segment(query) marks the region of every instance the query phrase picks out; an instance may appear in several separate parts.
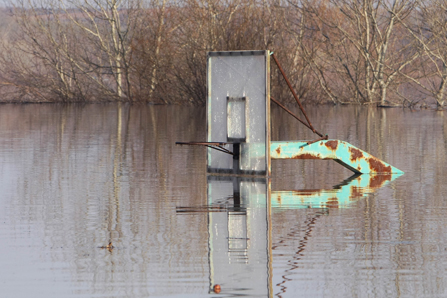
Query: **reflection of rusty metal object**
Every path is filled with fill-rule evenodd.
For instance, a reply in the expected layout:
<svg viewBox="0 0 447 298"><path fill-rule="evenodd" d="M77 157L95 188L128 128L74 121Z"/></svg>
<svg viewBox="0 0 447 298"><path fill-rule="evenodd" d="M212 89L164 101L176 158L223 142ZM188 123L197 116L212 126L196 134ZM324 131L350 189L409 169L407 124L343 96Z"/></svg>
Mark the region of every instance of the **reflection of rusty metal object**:
<svg viewBox="0 0 447 298"><path fill-rule="evenodd" d="M355 147L349 143L337 140L322 140L309 144L305 141L275 142L271 142L271 159L320 159L324 160L328 159L332 159L347 168L356 173L382 174L403 173L402 171L390 165L362 150Z"/></svg>
<svg viewBox="0 0 447 298"><path fill-rule="evenodd" d="M325 205L326 208L338 209L339 207L339 202L337 197L335 197L337 196L329 198L326 202Z"/></svg>
<svg viewBox="0 0 447 298"><path fill-rule="evenodd" d="M381 175L375 175L371 176L369 186L372 188L379 188L383 186L387 181L391 181L393 177L392 178L392 174L385 174Z"/></svg>
<svg viewBox="0 0 447 298"><path fill-rule="evenodd" d="M349 204L365 197L401 175L402 174L361 174L363 175L355 174L341 184L333 187L333 189L323 189L317 190L313 189L307 190L283 191L272 191L271 196L271 204L272 208L299 208L345 208L349 206Z"/></svg>

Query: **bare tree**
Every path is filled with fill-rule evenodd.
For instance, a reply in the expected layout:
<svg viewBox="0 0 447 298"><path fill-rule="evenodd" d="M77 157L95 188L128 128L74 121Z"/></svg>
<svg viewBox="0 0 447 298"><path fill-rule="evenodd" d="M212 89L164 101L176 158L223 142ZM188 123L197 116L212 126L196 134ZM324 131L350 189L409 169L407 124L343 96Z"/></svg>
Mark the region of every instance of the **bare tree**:
<svg viewBox="0 0 447 298"><path fill-rule="evenodd" d="M4 79L9 85L13 85L22 93L32 94L45 101L74 101L97 100L132 100L130 73L131 61L130 45L137 22L138 2L114 0L61 1L53 0L20 0L14 3L14 17L19 29L16 37L3 44L4 51L2 58L5 66L10 67L2 72Z"/></svg>
<svg viewBox="0 0 447 298"><path fill-rule="evenodd" d="M174 102L174 98L171 93L174 88L170 78L172 70L177 63L176 58L178 48L176 36L178 29L182 27L188 18L179 7L179 4L174 1L169 2L165 0L150 0L144 6L138 20L139 22L138 29L131 45L132 50L133 68L133 78L138 95L139 100L147 100L157 103L169 104Z"/></svg>
<svg viewBox="0 0 447 298"><path fill-rule="evenodd" d="M411 52L411 44L403 42L402 31L399 27L399 22L406 19L413 10L414 6L414 0L396 0L392 1L380 0L353 1L349 0L330 0L317 2L306 0L290 2L306 21L306 32L310 32L314 35L318 32L320 40L324 40L325 44L313 57L314 66L320 82L331 99L349 97L357 101L370 103L379 100L380 103L385 104L387 97L387 88L394 83L398 74L417 57L417 53ZM327 84L331 80L343 85L341 89ZM313 50L307 50L308 54Z"/></svg>
<svg viewBox="0 0 447 298"><path fill-rule="evenodd" d="M266 49L273 50L282 63L298 94L304 102L361 103L377 103L384 104L397 98L398 90L411 83L427 95L434 97L439 106L443 105L447 75L445 39L445 24L441 21L447 5L444 0L423 1L419 0L319 0L290 0L286 2L278 0L89 0L13 0L14 34L6 34L0 44L2 48L0 55L0 85L3 98L20 98L26 101L140 101L165 104L177 103L202 104L206 101L206 51ZM272 95L277 98L291 98L279 72L272 66Z"/></svg>
<svg viewBox="0 0 447 298"><path fill-rule="evenodd" d="M313 102L317 100L321 101L321 97L327 97L333 103L338 103L342 100L333 92L327 79L330 71L327 63L322 59L325 45L325 40L317 30L312 30L312 28L316 28L320 26L312 17L303 10L293 6L285 5L283 8L282 20L286 33L281 41L281 49L285 49L282 54L281 60L285 59L292 70L292 79L295 83L295 88L304 102L308 96L312 97ZM320 88L323 94L316 92Z"/></svg>
<svg viewBox="0 0 447 298"><path fill-rule="evenodd" d="M102 80L97 80L97 78L90 77L104 87L107 85L120 98L126 97L132 101L130 74L130 45L132 40L137 17L134 15L138 13L138 2L122 0L71 0L66 3L61 2L62 8L69 20L79 28L85 35L87 41L91 48L82 55L81 59L89 69L99 73ZM114 84L107 84L110 78ZM89 73L88 69L84 69L85 74Z"/></svg>
<svg viewBox="0 0 447 298"><path fill-rule="evenodd" d="M421 54L417 62L417 66L411 74L404 74L409 80L419 88L425 96L433 97L438 108L443 108L445 101L445 95L447 84L447 25L445 21L445 17L447 13L447 1L443 0L436 0L432 1L418 1L417 6L416 13L413 18L404 23L405 26L416 41Z"/></svg>
<svg viewBox="0 0 447 298"><path fill-rule="evenodd" d="M14 10L15 19L19 28L14 36L3 43L2 63L3 69L2 73L4 84L17 88L20 99L35 96L41 101L52 101L56 99L62 101L67 101L83 97L82 91L76 89L78 83L70 73L73 69L65 62L63 50L73 46L67 39L67 34L71 31L61 23L58 13L47 13L55 10L55 2L42 2L39 9L27 3L19 1Z"/></svg>
<svg viewBox="0 0 447 298"><path fill-rule="evenodd" d="M181 8L182 16L182 25L175 33L174 42L177 52L178 62L171 73L172 82L181 97L178 101L204 104L206 97L206 51L213 51L267 49L274 46L279 35L281 24L280 19L276 14L277 10L274 1L266 1L246 0L238 1L216 0L185 0Z"/></svg>

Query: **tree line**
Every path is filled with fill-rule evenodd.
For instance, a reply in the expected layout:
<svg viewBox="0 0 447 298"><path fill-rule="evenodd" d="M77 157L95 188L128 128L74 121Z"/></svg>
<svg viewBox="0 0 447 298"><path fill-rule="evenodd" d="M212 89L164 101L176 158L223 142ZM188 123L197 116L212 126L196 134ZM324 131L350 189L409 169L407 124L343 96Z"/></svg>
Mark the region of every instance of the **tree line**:
<svg viewBox="0 0 447 298"><path fill-rule="evenodd" d="M435 105L439 108L444 107L447 76L447 0L204 0L17 0L1 10L2 20L0 24L2 35L0 61L0 102L99 102L108 101L141 102L157 104L203 104L206 99L206 52L213 51L268 49L274 52L285 69L303 103L344 103L416 106L417 105ZM285 83L277 68L271 64L271 89L272 96L287 103L293 101Z"/></svg>

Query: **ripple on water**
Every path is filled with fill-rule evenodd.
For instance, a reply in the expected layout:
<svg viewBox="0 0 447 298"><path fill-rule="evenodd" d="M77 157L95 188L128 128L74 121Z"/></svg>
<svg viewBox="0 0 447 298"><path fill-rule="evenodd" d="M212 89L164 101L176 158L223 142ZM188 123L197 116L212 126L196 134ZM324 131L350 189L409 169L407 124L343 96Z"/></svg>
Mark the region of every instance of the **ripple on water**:
<svg viewBox="0 0 447 298"><path fill-rule="evenodd" d="M284 203L280 206L277 201L256 205L259 195L239 207L247 207L241 218L232 217L231 208L211 213L209 199L210 188L205 172L206 152L203 148L174 146L176 141L204 140L206 135L204 124L205 110L198 108L107 105L65 106L55 105L3 105L0 114L0 282L5 297L212 297L213 281L221 286L220 296L257 295L267 290L277 297L447 297L447 212L446 117L426 112L409 113L405 110L360 109L356 107L310 107L308 113L315 127L324 127L329 135L349 142L405 171L404 175L372 191L359 188L348 195L349 204L343 204L338 190L349 184L350 172L333 161L275 161L272 166L271 192L290 191L300 192L314 190L312 201ZM272 137L278 139L312 138L280 111L273 108ZM231 207L235 203L233 189L216 203ZM200 207L200 212L179 214L177 207ZM329 197L316 204L316 190ZM248 182L246 190L255 191L257 183ZM271 213L255 211L266 206L272 207ZM4 120L12 116L23 121L11 123ZM270 277L260 282L251 277L259 275ZM233 236L241 232L249 234L248 239ZM255 214L263 214L263 227L260 220ZM260 292L254 286L262 283Z"/></svg>

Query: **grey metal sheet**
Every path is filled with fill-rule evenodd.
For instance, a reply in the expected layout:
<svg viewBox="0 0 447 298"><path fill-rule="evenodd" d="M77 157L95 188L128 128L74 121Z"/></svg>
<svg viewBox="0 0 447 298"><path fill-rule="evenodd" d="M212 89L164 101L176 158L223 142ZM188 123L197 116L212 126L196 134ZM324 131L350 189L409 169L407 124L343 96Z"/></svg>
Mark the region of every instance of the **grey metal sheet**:
<svg viewBox="0 0 447 298"><path fill-rule="evenodd" d="M210 149L208 149L207 160L208 172L215 173L247 174L254 175L269 175L269 74L269 51L244 51L240 52L208 52L207 72L208 76L207 86L208 90L207 105L207 142L231 142L244 134L245 142L241 142L239 168L234 168L233 156ZM228 98L245 98L244 104L235 102L228 106ZM227 144L226 148L233 151L233 144ZM245 124L245 128L236 128L234 124L241 125ZM242 107L246 111L241 111Z"/></svg>

